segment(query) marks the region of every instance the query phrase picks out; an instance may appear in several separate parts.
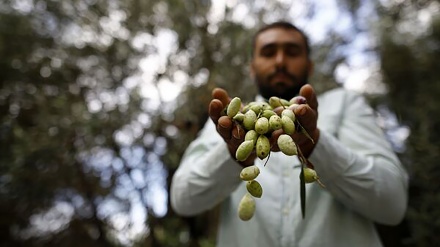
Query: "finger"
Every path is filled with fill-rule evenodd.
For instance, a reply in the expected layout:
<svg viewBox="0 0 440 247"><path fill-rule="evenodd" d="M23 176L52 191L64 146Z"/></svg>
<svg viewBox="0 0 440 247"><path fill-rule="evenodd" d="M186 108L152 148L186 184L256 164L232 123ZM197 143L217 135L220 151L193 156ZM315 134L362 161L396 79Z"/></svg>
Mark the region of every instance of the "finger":
<svg viewBox="0 0 440 247"><path fill-rule="evenodd" d="M286 108L282 106L278 106L280 107L277 107L274 109L273 110L277 115L281 115L282 111Z"/></svg>
<svg viewBox="0 0 440 247"><path fill-rule="evenodd" d="M301 125L292 136L297 145L301 146L304 144L309 144L311 140L313 142L312 143L317 141L319 137L319 131L317 128L316 121L316 117L312 116L304 116L306 117L299 118L299 120L303 120L305 121L300 121Z"/></svg>
<svg viewBox="0 0 440 247"><path fill-rule="evenodd" d="M296 132L293 134L291 136L297 145L301 144L302 140L304 140L305 139L303 133L302 135L301 131L297 131L299 132Z"/></svg>
<svg viewBox="0 0 440 247"><path fill-rule="evenodd" d="M222 116L222 112L224 108L224 107L221 101L217 99L213 99L210 103L209 105L209 109L208 110L210 118L212 119L215 124L219 123L218 122L218 119Z"/></svg>
<svg viewBox="0 0 440 247"><path fill-rule="evenodd" d="M254 165L254 161L257 157L255 150L253 150L249 156L245 161L237 161L241 166L245 167L249 166ZM235 152L236 148L235 150L230 150L231 154ZM233 158L235 159L235 157L233 154Z"/></svg>
<svg viewBox="0 0 440 247"><path fill-rule="evenodd" d="M318 106L317 98L316 95L315 91L311 85L307 84L300 88L300 96L303 96L306 100L308 104L312 109L316 110Z"/></svg>
<svg viewBox="0 0 440 247"><path fill-rule="evenodd" d="M305 105L300 105L296 106L292 109L294 112L296 116L303 116L308 115L306 114L312 111L312 109L309 105L303 104Z"/></svg>
<svg viewBox="0 0 440 247"><path fill-rule="evenodd" d="M275 140L276 141L281 134L285 134L284 133L283 129L277 129L279 130L274 130L271 134L271 141Z"/></svg>
<svg viewBox="0 0 440 247"><path fill-rule="evenodd" d="M223 116L218 119L217 131L222 137L225 141L229 142L229 141L231 137L232 122L230 118L226 116Z"/></svg>
<svg viewBox="0 0 440 247"><path fill-rule="evenodd" d="M255 150L254 150L245 161L239 163L241 164L241 165L245 167L249 166L254 165L254 161L257 157Z"/></svg>
<svg viewBox="0 0 440 247"><path fill-rule="evenodd" d="M297 117L298 121L305 130L309 133L314 132L317 126L317 111L313 110L309 105L298 105L294 110L294 112ZM297 129L300 133L301 132L301 128Z"/></svg>
<svg viewBox="0 0 440 247"><path fill-rule="evenodd" d="M212 97L221 101L222 102L224 107L225 107L229 104L230 100L229 96L226 90L225 90L221 88L214 88L212 92Z"/></svg>
<svg viewBox="0 0 440 247"><path fill-rule="evenodd" d="M244 129L239 125L234 125L232 129L231 144L232 145L237 148L244 140L245 134L246 133Z"/></svg>
<svg viewBox="0 0 440 247"><path fill-rule="evenodd" d="M306 164L308 168L314 169L314 167L313 163L312 163L308 160L307 159L307 164Z"/></svg>
<svg viewBox="0 0 440 247"><path fill-rule="evenodd" d="M279 147L278 146L277 141L280 135L284 133L285 132L281 129L280 129L273 131L271 134L271 138L268 140L270 140L271 150L272 151L276 152L279 151Z"/></svg>

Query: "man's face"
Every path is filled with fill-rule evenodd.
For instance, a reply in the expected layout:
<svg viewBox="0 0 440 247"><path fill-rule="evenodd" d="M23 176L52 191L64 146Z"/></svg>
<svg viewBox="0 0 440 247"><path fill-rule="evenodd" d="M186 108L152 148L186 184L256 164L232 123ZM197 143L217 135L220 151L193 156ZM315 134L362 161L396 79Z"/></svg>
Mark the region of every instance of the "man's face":
<svg viewBox="0 0 440 247"><path fill-rule="evenodd" d="M273 28L262 32L257 36L254 49L253 59L251 65L251 75L255 80L259 88L260 94L267 99L272 96L277 96L288 100L298 94L301 87L307 83L308 77L314 67L308 57L305 40L301 34L296 30L280 28Z"/></svg>

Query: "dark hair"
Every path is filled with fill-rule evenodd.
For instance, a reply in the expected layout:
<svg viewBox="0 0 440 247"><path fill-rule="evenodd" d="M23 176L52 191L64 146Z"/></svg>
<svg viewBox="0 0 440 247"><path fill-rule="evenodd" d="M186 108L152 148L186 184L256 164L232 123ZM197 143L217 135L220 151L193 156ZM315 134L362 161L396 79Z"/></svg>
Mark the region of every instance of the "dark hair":
<svg viewBox="0 0 440 247"><path fill-rule="evenodd" d="M254 49L255 51L256 41L258 35L267 30L275 28L279 28L295 30L295 31L299 32L304 39L306 47L307 56L310 57L311 50L308 37L307 36L303 31L296 26L289 22L285 21L278 21L266 25L260 28L255 34L252 41L251 54L251 58L253 57Z"/></svg>

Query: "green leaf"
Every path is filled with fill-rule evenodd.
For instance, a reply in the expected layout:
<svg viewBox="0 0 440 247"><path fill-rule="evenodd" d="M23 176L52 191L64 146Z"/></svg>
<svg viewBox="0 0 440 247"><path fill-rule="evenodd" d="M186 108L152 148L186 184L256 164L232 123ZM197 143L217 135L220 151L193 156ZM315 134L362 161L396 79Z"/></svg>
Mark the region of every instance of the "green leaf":
<svg viewBox="0 0 440 247"><path fill-rule="evenodd" d="M305 209L306 203L305 199L306 197L305 182L304 171L304 165L302 162L301 166L300 181L300 191L301 209L303 220L305 217Z"/></svg>

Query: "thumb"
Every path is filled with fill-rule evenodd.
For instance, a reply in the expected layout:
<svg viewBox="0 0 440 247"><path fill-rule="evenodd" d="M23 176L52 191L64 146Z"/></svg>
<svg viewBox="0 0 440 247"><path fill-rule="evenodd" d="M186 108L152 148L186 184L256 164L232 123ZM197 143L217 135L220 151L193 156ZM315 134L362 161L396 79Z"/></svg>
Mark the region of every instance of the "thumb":
<svg viewBox="0 0 440 247"><path fill-rule="evenodd" d="M316 93L312 86L309 84L307 84L301 87L299 95L304 97L306 100L306 101L311 108L315 110L317 110L318 104Z"/></svg>

